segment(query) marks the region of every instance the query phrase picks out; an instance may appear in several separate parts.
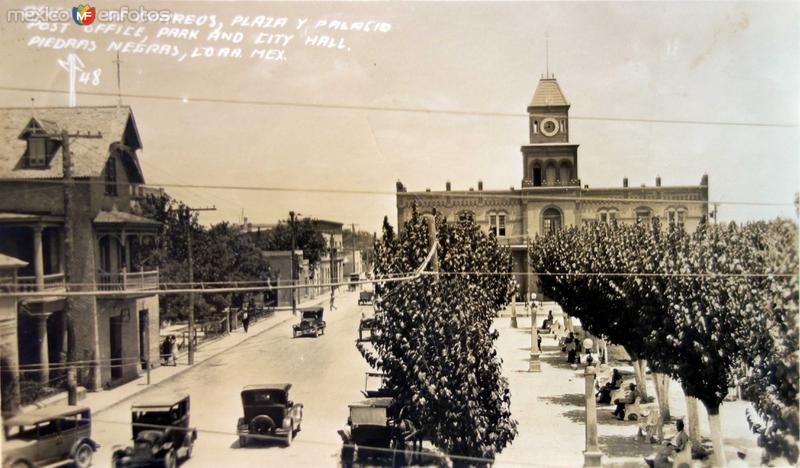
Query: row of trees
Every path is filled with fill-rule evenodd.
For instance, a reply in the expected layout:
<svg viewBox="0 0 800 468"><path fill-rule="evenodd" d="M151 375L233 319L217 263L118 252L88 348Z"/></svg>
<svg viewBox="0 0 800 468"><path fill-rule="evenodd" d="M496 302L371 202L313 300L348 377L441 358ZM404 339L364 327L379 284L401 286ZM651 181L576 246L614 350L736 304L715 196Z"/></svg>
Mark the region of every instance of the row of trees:
<svg viewBox="0 0 800 468"><path fill-rule="evenodd" d="M191 235L195 282L216 283L228 283L246 281L266 281L270 276L270 266L251 237L244 235L236 226L223 222L207 228L199 224L197 216L182 202L174 199L165 194L157 196L150 195L139 204L143 215L162 223L157 244L143 261L146 265L159 268L161 283L171 287L188 287L188 260L189 236ZM218 315L225 307L240 306L244 298L244 294L205 294L196 296L195 313L200 320ZM188 317L188 294L159 295L162 320L182 320Z"/></svg>
<svg viewBox="0 0 800 468"><path fill-rule="evenodd" d="M568 314L579 318L588 332L624 346L635 360L638 379L644 380L644 359L653 371L663 416L669 412L664 375L680 380L686 395L702 401L708 410L716 465L724 467L719 410L730 386L743 377L758 417L749 417L752 429L758 433L765 460L782 456L795 463L798 457L798 341L797 326L798 300L797 225L787 221L762 222L747 224L701 225L693 235L681 229L663 229L657 219L651 223L598 225L567 228L551 235L537 238L530 247L532 270L539 274L543 292L560 304Z"/></svg>
<svg viewBox="0 0 800 468"><path fill-rule="evenodd" d="M476 463L468 457L491 459L514 439L517 423L511 418L509 386L501 373L501 362L493 347L499 333L491 329L492 320L506 303L512 292L510 252L493 237L482 232L471 216L449 224L441 215L426 220L414 210L398 236L385 219L382 238L375 243L375 273L378 278L406 276L423 265L431 245L430 221L435 223L436 263L440 274L424 274L413 281L384 282L380 306L385 313L376 315L378 329L371 348L358 344L359 349L369 364L387 374L387 383L407 419L429 436L433 444L449 454L467 458L453 457L453 463L458 466ZM481 273L503 273L486 276Z"/></svg>

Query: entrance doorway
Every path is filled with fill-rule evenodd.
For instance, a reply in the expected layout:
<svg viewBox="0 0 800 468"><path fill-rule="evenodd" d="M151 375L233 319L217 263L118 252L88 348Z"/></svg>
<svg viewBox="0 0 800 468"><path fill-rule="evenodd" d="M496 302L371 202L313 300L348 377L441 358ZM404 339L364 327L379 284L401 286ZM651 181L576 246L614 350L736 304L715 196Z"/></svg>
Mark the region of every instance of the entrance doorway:
<svg viewBox="0 0 800 468"><path fill-rule="evenodd" d="M149 336L149 310L139 310L139 339L140 361L143 369L147 369L147 363L149 359L149 345L150 341Z"/></svg>
<svg viewBox="0 0 800 468"><path fill-rule="evenodd" d="M110 356L111 376L112 380L118 379L123 376L122 347L122 318L118 316L110 317Z"/></svg>

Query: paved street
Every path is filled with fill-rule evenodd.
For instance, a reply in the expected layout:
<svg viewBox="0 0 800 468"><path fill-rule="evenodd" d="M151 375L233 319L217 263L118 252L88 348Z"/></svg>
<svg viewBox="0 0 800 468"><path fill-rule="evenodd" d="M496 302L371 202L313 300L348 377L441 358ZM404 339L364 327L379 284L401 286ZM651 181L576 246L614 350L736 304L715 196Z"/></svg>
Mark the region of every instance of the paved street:
<svg viewBox="0 0 800 468"><path fill-rule="evenodd" d="M347 404L360 399L367 365L354 346L362 308L368 311L371 307L358 307L356 294L340 294L336 301L338 309L331 313L326 309L327 332L319 338L291 338L291 326L297 320L289 320L249 338L231 350L208 360L134 397L95 414L94 436L103 447L96 455L95 466L109 466L112 445L128 443L131 436L129 409L132 401L170 392L185 392L191 395L191 422L199 433L192 457L184 466L191 467L246 466L335 466L341 443L336 431L345 425L348 414ZM239 448L235 430L237 419L243 413L239 393L246 384L292 382L290 398L305 405L302 430L289 448L269 445Z"/></svg>

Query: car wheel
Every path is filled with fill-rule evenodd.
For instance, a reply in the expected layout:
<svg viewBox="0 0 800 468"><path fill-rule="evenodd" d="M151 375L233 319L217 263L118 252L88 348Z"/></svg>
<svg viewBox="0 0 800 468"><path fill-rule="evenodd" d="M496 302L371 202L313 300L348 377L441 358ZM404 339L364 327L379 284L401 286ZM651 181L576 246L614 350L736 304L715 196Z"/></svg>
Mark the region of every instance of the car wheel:
<svg viewBox="0 0 800 468"><path fill-rule="evenodd" d="M165 468L175 468L176 466L176 461L175 454L173 449L170 449L165 455L163 461L162 460L163 466Z"/></svg>
<svg viewBox="0 0 800 468"><path fill-rule="evenodd" d="M73 461L73 465L77 468L88 468L91 464L94 451L92 447L87 443L81 443L76 449Z"/></svg>
<svg viewBox="0 0 800 468"><path fill-rule="evenodd" d="M186 450L184 459L187 460L190 458L193 450L193 444L192 437L190 433L187 433L184 439L184 446Z"/></svg>

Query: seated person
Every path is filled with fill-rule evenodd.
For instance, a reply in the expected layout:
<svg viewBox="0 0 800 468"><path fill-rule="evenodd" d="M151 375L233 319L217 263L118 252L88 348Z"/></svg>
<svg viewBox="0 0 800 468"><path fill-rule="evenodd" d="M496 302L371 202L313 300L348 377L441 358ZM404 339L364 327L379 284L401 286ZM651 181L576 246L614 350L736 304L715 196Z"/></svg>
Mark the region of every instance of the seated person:
<svg viewBox="0 0 800 468"><path fill-rule="evenodd" d="M620 399L616 399L613 403L617 405L613 413L619 420L624 420L625 416L625 407L627 404L631 404L635 402L638 396L638 392L634 383L631 383L628 389L625 394L624 398Z"/></svg>
<svg viewBox="0 0 800 468"><path fill-rule="evenodd" d="M572 332L570 332L565 341L565 350L568 354L567 361L569 363L577 363L577 359L579 359L577 355L578 350L577 347L578 343Z"/></svg>
<svg viewBox="0 0 800 468"><path fill-rule="evenodd" d="M663 443L664 445L653 458L645 458L645 462L651 467L662 468L671 467L672 463L669 458L682 451L686 448L689 438L684 429L684 424L682 420L678 420L676 423L677 433L671 438Z"/></svg>
<svg viewBox="0 0 800 468"><path fill-rule="evenodd" d="M541 328L539 329L546 333L549 333L554 323L554 319L553 314L551 309L548 313L548 317L544 320Z"/></svg>
<svg viewBox="0 0 800 468"><path fill-rule="evenodd" d="M597 403L606 404L611 403L611 395L613 391L618 389L622 380L621 374L615 367L612 371L611 380L607 382L600 388L596 394L596 399Z"/></svg>

